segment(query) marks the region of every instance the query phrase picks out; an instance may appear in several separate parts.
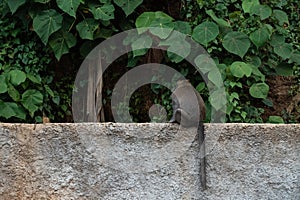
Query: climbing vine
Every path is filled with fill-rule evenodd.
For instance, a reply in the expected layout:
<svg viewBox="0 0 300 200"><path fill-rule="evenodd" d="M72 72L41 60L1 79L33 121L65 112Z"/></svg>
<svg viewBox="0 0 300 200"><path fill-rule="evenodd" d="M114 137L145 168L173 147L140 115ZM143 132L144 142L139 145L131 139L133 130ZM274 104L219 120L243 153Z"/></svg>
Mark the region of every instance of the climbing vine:
<svg viewBox="0 0 300 200"><path fill-rule="evenodd" d="M183 61L190 51L188 44L183 37L174 42L173 37L167 30L177 30L189 36L204 47L214 60L221 73L223 82L226 89L228 103L226 113L228 122L263 122L261 115L264 111L261 105L272 107L272 102L268 97L270 87L266 81L266 76L273 75L280 75L289 76L294 74L298 75L300 60L299 31L299 7L297 0L227 0L223 1L207 0L183 0L180 4L180 14L174 17L170 8L159 11L148 9L149 4L142 0L127 1L123 0L74 0L70 1L54 0L19 0L9 1L0 0L2 14L1 27L15 26L10 31L9 37L6 31L1 29L1 39L6 41L2 45L1 59L0 73L0 84L1 105L0 117L10 118L27 119L26 114L40 122L37 112L43 112L42 108L46 98L57 104L57 95L50 89L51 77L40 80L39 76L43 70L36 72L31 71L36 68L32 62L38 62L42 67L50 64L52 57L47 55L52 53L58 61L64 55L79 53L83 59L95 45L107 38L119 32L133 28L142 29L149 26L153 27L168 28L163 31L156 31L148 30L152 34L160 38L169 49L165 52L165 56L157 60L173 66L187 76L207 101L208 110L217 108L224 103L224 99L208 97L207 88L199 76L192 76L196 72ZM128 56L128 68L136 65L139 59L147 54L148 50L133 51ZM142 45L150 46L152 37L142 39L130 41L133 49L138 48ZM23 29L16 28L15 24L7 25L7 21L12 17L21 19ZM19 32L26 32L27 36L35 39L24 43L19 39L25 35ZM29 52L10 49L11 43L20 44L17 49L29 49ZM216 83L217 77L208 70L207 76L210 81ZM171 113L170 104L165 97L162 104L168 107L167 111ZM199 67L203 66L203 61L199 57L194 63ZM282 122L281 118L272 117L271 122ZM32 49L42 49L41 44L48 48L45 52ZM160 88L156 86L151 86L154 91ZM17 67L22 63L23 68ZM170 91L163 90L163 94ZM179 54L170 53L175 51ZM66 102L71 102L66 98Z"/></svg>

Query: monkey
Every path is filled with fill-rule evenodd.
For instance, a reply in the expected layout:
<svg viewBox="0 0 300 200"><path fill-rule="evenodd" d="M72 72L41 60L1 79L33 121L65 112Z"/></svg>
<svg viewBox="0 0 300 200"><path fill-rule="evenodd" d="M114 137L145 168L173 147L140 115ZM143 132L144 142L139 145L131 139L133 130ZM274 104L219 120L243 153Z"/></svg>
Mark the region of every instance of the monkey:
<svg viewBox="0 0 300 200"><path fill-rule="evenodd" d="M197 127L197 131L200 147L202 144L202 149L200 149L200 179L202 187L205 191L206 187L206 166L205 149L204 140L205 138L203 122L205 119L206 113L206 109L205 104L201 96L195 89L188 80L179 80L174 91L171 96L172 100L173 115L169 122L174 123L178 123L184 127Z"/></svg>

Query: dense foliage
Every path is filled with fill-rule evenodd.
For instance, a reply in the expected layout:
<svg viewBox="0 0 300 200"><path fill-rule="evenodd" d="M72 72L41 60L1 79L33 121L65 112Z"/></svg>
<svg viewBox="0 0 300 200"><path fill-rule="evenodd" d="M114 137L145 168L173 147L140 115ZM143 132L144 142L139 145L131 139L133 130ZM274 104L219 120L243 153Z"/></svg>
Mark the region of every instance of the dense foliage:
<svg viewBox="0 0 300 200"><path fill-rule="evenodd" d="M52 120L61 121L65 121L66 116L71 115L69 97L66 96L62 82L58 81L55 83L53 82L54 72L50 64L53 59L50 55L50 51L42 44L37 36L32 32L28 32L21 22L16 18L2 18L0 21L1 32L0 30L0 121L21 122L42 122L46 116Z"/></svg>
<svg viewBox="0 0 300 200"><path fill-rule="evenodd" d="M30 57L16 51L13 55L5 50L0 54L5 56L0 58L1 85L0 91L1 99L0 104L4 109L0 109L0 117L19 119L27 121L29 116L40 122L39 115L35 111L50 113L52 103L59 104L56 100L57 94L50 89L49 85L53 76L46 67L50 63L49 51L41 51L41 45L35 38L35 33L42 43L50 49L58 60L65 54L75 54L79 51L83 58L98 43L116 33L136 27L141 28L149 26L167 28L171 30L177 30L191 37L205 48L215 61L221 73L226 90L228 103L226 113L228 122L263 122L261 115L264 111L263 106L272 106L272 101L268 98L269 86L266 81L266 76L273 75L283 75L288 76L294 73L299 74L300 55L299 36L299 7L297 0L287 0L283 1L275 0L262 1L254 0L227 0L223 1L215 0L183 0L179 7L180 12L172 12L172 5L150 6L151 2L140 0L74 0L70 1L54 0L15 0L13 1L0 1L3 11L3 19L0 26L8 28L10 32L1 31L4 49L17 45L17 49L22 48L28 49ZM183 39L179 41L180 49L177 42L170 42L171 35L166 31L150 31L153 35L160 38L168 48L177 51L179 57L167 51L164 57L160 61L173 66L191 80L199 92L205 97L209 109L218 109L224 103L224 99L208 97L207 89L200 76L194 76L195 70L184 61L184 52L189 52L189 46ZM170 92L158 86L152 85L152 90L156 93L160 90L162 98L153 100L167 107L169 115L171 111L169 96ZM149 56L146 50L131 52L127 59L129 67L135 66L144 55ZM23 22L23 34L13 33L17 30L13 22L9 28L8 20L11 16L20 18ZM146 44L133 39L131 45L134 49L151 42L152 38L147 38ZM216 82L216 77L206 68L209 81ZM270 117L268 122L283 122L281 117ZM203 60L199 59L194 61L198 67L202 67ZM25 35L30 38L26 41L18 41ZM142 96L136 94L137 102L141 101ZM130 108L134 116L137 108ZM14 63L22 63L20 68ZM51 104L44 100L52 99ZM38 78L42 74L47 74L42 78ZM65 98L66 102L70 102L70 98ZM64 103L64 108L69 103Z"/></svg>

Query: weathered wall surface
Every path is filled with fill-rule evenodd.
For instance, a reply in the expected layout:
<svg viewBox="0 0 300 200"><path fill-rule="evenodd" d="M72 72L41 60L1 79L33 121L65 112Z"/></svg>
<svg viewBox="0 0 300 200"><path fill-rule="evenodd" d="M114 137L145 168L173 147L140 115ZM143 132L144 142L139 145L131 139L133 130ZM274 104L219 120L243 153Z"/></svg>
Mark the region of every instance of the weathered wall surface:
<svg viewBox="0 0 300 200"><path fill-rule="evenodd" d="M56 124L36 125L14 124L0 124L0 200L25 199L106 199L110 200L129 199L163 200L182 199L209 199L213 200L222 199L300 199L300 125L234 124L205 124L207 139L207 190L202 191L199 179L199 145L195 133L189 129L185 129L180 132L177 125L163 124L108 124Z"/></svg>

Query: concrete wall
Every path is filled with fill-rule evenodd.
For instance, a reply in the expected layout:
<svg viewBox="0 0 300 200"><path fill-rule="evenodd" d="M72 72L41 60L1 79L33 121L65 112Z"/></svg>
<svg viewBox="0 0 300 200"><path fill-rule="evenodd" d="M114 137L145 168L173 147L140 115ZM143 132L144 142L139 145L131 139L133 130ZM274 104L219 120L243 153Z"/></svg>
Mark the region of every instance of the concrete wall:
<svg viewBox="0 0 300 200"><path fill-rule="evenodd" d="M205 124L207 160L207 190L203 191L199 179L199 146L195 132L190 129L179 129L179 125L162 124L108 124L53 124L39 125L17 124L0 124L0 200L23 199L107 199L111 200L130 199L170 200L175 199L209 199L213 200L222 199L281 199L300 200L300 125L236 124Z"/></svg>

